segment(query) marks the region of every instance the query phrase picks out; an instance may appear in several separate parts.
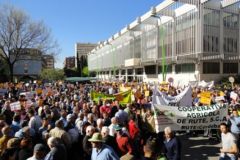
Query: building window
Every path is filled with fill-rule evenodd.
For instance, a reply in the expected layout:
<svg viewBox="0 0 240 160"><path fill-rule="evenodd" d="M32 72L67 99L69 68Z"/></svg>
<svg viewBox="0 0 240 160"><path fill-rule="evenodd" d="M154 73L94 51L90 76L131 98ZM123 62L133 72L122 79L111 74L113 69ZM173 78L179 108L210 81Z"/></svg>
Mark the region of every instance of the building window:
<svg viewBox="0 0 240 160"><path fill-rule="evenodd" d="M136 71L136 75L142 75L143 73L143 68L137 68Z"/></svg>
<svg viewBox="0 0 240 160"><path fill-rule="evenodd" d="M175 70L177 74L180 73L190 73L195 72L195 64L191 63L188 63L184 64L178 64L175 66Z"/></svg>
<svg viewBox="0 0 240 160"><path fill-rule="evenodd" d="M238 73L238 63L224 63L223 66L223 73L225 74L234 73Z"/></svg>
<svg viewBox="0 0 240 160"><path fill-rule="evenodd" d="M145 66L145 73L148 74L156 74L156 66L154 65L150 65L152 66Z"/></svg>
<svg viewBox="0 0 240 160"><path fill-rule="evenodd" d="M220 72L220 63L218 62L203 62L203 74L219 74Z"/></svg>
<svg viewBox="0 0 240 160"><path fill-rule="evenodd" d="M132 75L133 73L133 69L129 69L127 70L128 74L128 75Z"/></svg>
<svg viewBox="0 0 240 160"><path fill-rule="evenodd" d="M168 73L172 73L172 65L166 65L165 68L166 72ZM162 72L162 66L158 66L158 74L161 74Z"/></svg>
<svg viewBox="0 0 240 160"><path fill-rule="evenodd" d="M121 71L121 75L125 75L125 69L124 69L122 70Z"/></svg>

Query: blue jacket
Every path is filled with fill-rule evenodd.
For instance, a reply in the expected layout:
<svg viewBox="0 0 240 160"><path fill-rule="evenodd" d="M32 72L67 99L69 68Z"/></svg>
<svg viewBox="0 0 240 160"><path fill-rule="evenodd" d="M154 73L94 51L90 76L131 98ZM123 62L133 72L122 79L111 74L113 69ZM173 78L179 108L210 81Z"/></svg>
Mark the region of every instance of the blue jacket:
<svg viewBox="0 0 240 160"><path fill-rule="evenodd" d="M169 160L180 160L181 158L181 145L179 140L175 137L174 137L168 141L164 141L165 147L167 152L166 155L168 159Z"/></svg>

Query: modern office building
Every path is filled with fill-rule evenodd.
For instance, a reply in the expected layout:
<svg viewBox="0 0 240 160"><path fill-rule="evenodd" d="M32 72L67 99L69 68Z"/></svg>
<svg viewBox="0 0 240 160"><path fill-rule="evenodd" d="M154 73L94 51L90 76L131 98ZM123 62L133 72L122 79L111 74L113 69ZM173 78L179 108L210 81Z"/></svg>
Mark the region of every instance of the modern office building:
<svg viewBox="0 0 240 160"><path fill-rule="evenodd" d="M64 63L64 68L69 69L76 67L75 66L75 57L73 56L71 57L66 57Z"/></svg>
<svg viewBox="0 0 240 160"><path fill-rule="evenodd" d="M88 65L87 62L87 54L91 51L97 46L96 44L88 43L76 43L75 46L75 67L79 70L81 75L82 75L82 71L83 67Z"/></svg>
<svg viewBox="0 0 240 160"><path fill-rule="evenodd" d="M224 76L235 75L240 73L239 55L240 19L239 11L240 0L166 0L149 11L118 32L107 40L102 42L88 54L88 64L90 72L96 72L99 78L104 79L109 79L114 77L127 80L156 81L168 80L172 76L175 85L182 85L186 84L190 81L198 81L203 80L207 81L220 79ZM166 73L166 78L164 78L162 73Z"/></svg>
<svg viewBox="0 0 240 160"><path fill-rule="evenodd" d="M54 57L51 55L43 55L42 58L42 67L46 69L54 69Z"/></svg>

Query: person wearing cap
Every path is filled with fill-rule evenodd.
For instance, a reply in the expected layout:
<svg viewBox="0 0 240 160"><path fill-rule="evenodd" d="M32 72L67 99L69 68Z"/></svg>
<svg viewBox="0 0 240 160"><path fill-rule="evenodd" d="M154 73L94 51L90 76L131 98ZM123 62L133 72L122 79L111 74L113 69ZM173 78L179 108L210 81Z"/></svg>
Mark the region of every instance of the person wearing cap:
<svg viewBox="0 0 240 160"><path fill-rule="evenodd" d="M119 160L119 158L112 148L109 146L105 144L102 143L104 142L102 136L99 132L97 132L93 134L92 138L91 138L87 141L91 142L92 146L93 150L92 148L91 160Z"/></svg>
<svg viewBox="0 0 240 160"><path fill-rule="evenodd" d="M46 147L42 144L36 144L34 147L34 151L33 156L27 159L28 160L44 160L44 158L46 154Z"/></svg>

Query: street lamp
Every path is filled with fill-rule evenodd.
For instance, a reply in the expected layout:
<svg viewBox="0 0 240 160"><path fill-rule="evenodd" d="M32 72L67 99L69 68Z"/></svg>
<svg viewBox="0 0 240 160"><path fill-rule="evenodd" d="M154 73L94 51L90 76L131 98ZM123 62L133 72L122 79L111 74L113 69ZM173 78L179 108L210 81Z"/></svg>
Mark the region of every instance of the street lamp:
<svg viewBox="0 0 240 160"><path fill-rule="evenodd" d="M166 81L166 66L165 68L166 64L166 56L164 44L164 29L161 23L161 17L157 15L156 14L154 10L152 10L152 12L151 17L156 18L160 21L160 42L162 46L162 60L161 58L162 62L162 73L163 81Z"/></svg>

